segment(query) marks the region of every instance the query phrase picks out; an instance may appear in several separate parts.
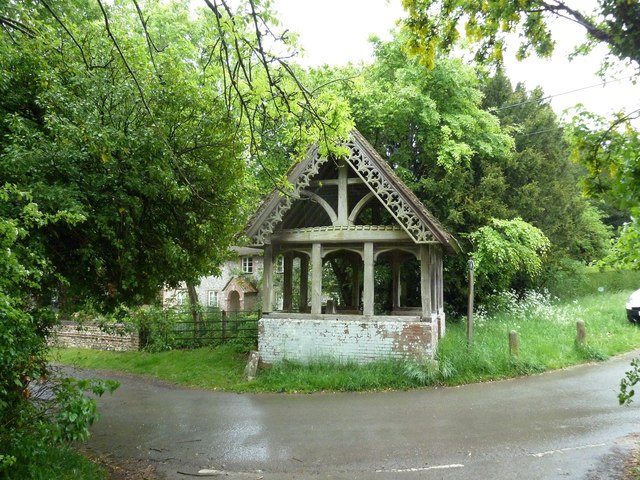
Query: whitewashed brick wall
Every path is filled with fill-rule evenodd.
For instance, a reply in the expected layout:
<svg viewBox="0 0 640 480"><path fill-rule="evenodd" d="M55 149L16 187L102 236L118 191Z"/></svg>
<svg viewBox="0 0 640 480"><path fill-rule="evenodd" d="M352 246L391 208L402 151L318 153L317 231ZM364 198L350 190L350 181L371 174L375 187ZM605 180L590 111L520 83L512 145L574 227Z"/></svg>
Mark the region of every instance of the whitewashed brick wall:
<svg viewBox="0 0 640 480"><path fill-rule="evenodd" d="M437 324L433 323L408 320L407 317L380 317L368 321L351 317L345 319L325 314L322 318L274 318L270 316L261 318L259 324L259 351L261 360L269 365L285 359L305 362L320 358L331 358L339 361L354 360L362 363L378 359L395 358L421 359L433 357L437 343Z"/></svg>

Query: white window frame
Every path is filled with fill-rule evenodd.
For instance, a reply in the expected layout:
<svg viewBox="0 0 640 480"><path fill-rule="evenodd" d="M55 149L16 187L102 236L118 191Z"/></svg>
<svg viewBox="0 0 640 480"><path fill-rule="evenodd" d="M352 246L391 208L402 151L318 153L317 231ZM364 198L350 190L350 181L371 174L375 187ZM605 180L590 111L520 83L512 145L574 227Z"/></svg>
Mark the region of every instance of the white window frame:
<svg viewBox="0 0 640 480"><path fill-rule="evenodd" d="M254 266L253 257L251 256L243 256L241 259L241 265L242 271L243 273L252 274L254 271Z"/></svg>
<svg viewBox="0 0 640 480"><path fill-rule="evenodd" d="M208 306L211 307L219 307L219 291L209 290L208 293Z"/></svg>
<svg viewBox="0 0 640 480"><path fill-rule="evenodd" d="M186 290L178 290L176 293L176 305L180 306L184 306L186 301L186 298L185 298L187 294Z"/></svg>

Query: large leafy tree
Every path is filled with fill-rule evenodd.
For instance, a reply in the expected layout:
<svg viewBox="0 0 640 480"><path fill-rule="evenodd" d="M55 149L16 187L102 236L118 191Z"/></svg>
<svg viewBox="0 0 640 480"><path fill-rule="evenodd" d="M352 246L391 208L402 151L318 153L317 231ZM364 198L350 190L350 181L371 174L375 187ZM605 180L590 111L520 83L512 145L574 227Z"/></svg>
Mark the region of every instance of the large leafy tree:
<svg viewBox="0 0 640 480"><path fill-rule="evenodd" d="M89 301L103 309L153 300L161 285L193 281L216 270L251 206L254 185L247 181L260 170L271 183L281 183L268 159L258 153L268 138L276 138L292 156L298 155L313 139L328 151L350 128L346 110L306 91L287 62L267 48L289 51L269 12L256 0L230 7L224 0L208 0L199 14L181 2L76 0L52 3L39 1L0 2L0 185L6 185L0 192L0 374L0 470L5 447L26 457L34 451L18 444L25 438L23 427L30 424L29 383L45 372L46 334L55 318L52 302L63 308Z"/></svg>
<svg viewBox="0 0 640 480"><path fill-rule="evenodd" d="M589 196L600 200L614 208L630 213L621 226L619 236L614 243L610 254L604 259L605 263L621 268L640 269L640 165L640 135L632 122L633 116L618 114L613 122L598 115L583 111L574 117L571 127L570 137L574 147L574 155L587 169L582 181L583 188Z"/></svg>
<svg viewBox="0 0 640 480"><path fill-rule="evenodd" d="M606 251L609 232L601 220L602 215L582 194L579 183L585 169L571 161L571 148L565 137L565 129L561 125L557 116L545 99L544 93L539 87L530 92L520 83L514 88L501 68L496 73L484 82L483 89L485 96L482 104L499 118L502 126L511 130L515 143L514 157L505 170L505 176L508 187L504 200L510 208L526 221L541 229L551 242L549 254L551 259L558 260L567 257L586 262L598 261Z"/></svg>
<svg viewBox="0 0 640 480"><path fill-rule="evenodd" d="M407 55L402 47L403 37L390 42L376 42L376 61L362 69L346 69L340 72L345 81L333 83L349 100L357 126L433 213L459 238L468 252L477 247L471 234L499 219L519 218L541 230L551 240L551 247L542 249L546 255L545 264L569 256L581 260L591 260L601 253L608 235L597 213L582 197L577 182L577 169L569 159L569 150L556 116L545 102L541 91L526 92L521 85L514 90L503 73L484 80L459 60L441 59L429 70L415 58ZM446 276L449 299L454 302L464 292L463 279L467 261L461 257L447 259L451 274ZM511 275L500 287L530 288L537 279L535 275ZM335 72L323 70L315 72L317 83L326 83Z"/></svg>
<svg viewBox="0 0 640 480"><path fill-rule="evenodd" d="M517 53L518 58L522 59L533 53L542 57L550 57L555 45L549 25L551 19L560 19L580 25L586 33L585 43L578 49L584 53L600 42L606 44L611 55L620 60L634 62L636 68L640 68L640 5L637 1L621 0L599 0L596 12L585 12L581 3L562 0L524 0L514 1L492 0L403 0L403 4L409 14L404 26L413 34L408 44L413 52L419 54L427 65L432 65L438 51L450 52L462 35L475 46L475 59L480 62L502 62L504 51L510 34L520 33L520 43Z"/></svg>
<svg viewBox="0 0 640 480"><path fill-rule="evenodd" d="M51 225L40 230L41 245L65 281L62 298L94 298L109 304L150 300L164 282L173 285L183 280L192 281L215 270L243 220L243 209L249 208L243 189L246 168L252 161L268 169L267 159L258 155L264 138L273 138L275 129L293 153L320 135L325 146L349 127L344 117L331 111L333 121L323 122L325 107L297 84L291 68L264 49L266 22L254 1L234 12L223 2L209 2L201 17L194 17L186 5L155 2L113 4L80 0L51 6L44 2L6 5L1 56L5 67L0 78L1 179L29 192L44 212L66 209L84 216L85 222L77 226Z"/></svg>
<svg viewBox="0 0 640 480"><path fill-rule="evenodd" d="M579 54L589 52L595 45L602 44L608 48L608 55L603 61L603 72L614 62L627 62L635 68L636 77L640 72L640 2L624 0L599 0L594 12L586 12L579 3L556 0L527 0L512 2L493 0L472 1L462 0L404 0L404 5L409 15L404 25L409 34L406 47L432 68L439 53L450 52L463 36L474 50L476 61L482 64L501 64L507 41L511 41L518 33L521 43L516 57L522 59L533 53L542 57L551 56L555 43L549 24L554 19L575 23L583 27L586 34L584 43L576 49ZM640 115L640 110L633 105L629 111L621 112L608 119L596 118L584 110L574 118L571 136L574 158L590 172L585 191L604 203L605 208L610 211L622 208L628 212L636 207L628 202L638 189L638 180L635 174L637 159L637 129L633 122ZM626 219L629 223L624 230L625 237L610 260L617 265L633 266L638 264L634 258L633 239L638 230L635 220L638 213L636 208ZM605 186L610 189L606 192L602 191Z"/></svg>
<svg viewBox="0 0 640 480"><path fill-rule="evenodd" d="M428 70L403 52L401 39L375 43L376 59L373 65L364 68L360 76L344 86L344 94L349 100L357 126L433 212L440 219L453 231L463 233L472 231L484 224L492 217L503 217L509 214L500 199L506 187L502 170L512 156L513 141L508 132L502 129L496 117L482 109L482 94L475 72L457 60L440 62L434 70Z"/></svg>

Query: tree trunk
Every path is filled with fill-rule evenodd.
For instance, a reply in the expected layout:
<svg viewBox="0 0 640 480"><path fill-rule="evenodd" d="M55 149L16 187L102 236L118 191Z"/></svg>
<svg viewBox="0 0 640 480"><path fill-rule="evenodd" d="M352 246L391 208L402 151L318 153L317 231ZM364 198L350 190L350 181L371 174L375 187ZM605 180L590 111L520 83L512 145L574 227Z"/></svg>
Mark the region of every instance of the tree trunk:
<svg viewBox="0 0 640 480"><path fill-rule="evenodd" d="M187 282L187 290L189 298L189 306L192 317L194 324L194 330L200 331L202 324L202 316L195 286L191 283Z"/></svg>

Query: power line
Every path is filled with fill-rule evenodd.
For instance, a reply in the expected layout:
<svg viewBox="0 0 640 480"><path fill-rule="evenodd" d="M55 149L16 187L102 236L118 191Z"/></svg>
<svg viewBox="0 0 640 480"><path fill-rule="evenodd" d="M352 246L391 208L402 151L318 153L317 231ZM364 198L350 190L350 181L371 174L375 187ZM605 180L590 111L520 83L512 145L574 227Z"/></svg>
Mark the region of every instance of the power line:
<svg viewBox="0 0 640 480"><path fill-rule="evenodd" d="M636 75L630 75L632 76L620 78L608 80L600 83L575 89L568 91L546 96L539 99L535 99L529 100L514 104L501 107L494 110L498 111L515 107L523 105L530 103L535 103L543 101L552 98L584 90L598 87L603 86L610 83L618 82L623 80L627 80L632 78Z"/></svg>

